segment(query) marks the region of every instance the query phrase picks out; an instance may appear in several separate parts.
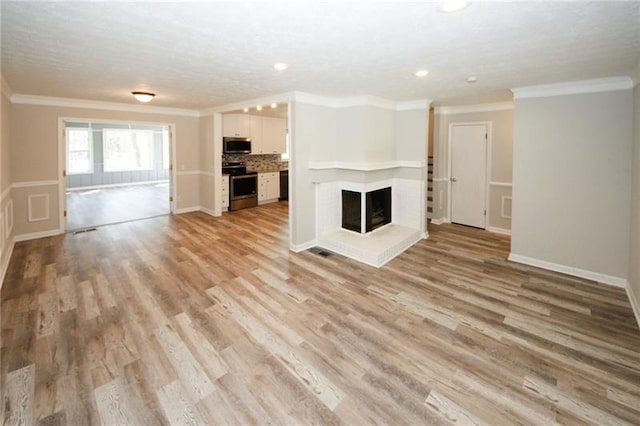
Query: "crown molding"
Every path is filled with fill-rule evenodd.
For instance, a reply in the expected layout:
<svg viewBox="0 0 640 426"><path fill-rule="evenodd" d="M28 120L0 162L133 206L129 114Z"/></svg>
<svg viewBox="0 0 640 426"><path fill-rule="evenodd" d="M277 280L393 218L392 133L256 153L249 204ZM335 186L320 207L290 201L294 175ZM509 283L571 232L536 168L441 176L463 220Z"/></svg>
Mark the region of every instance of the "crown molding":
<svg viewBox="0 0 640 426"><path fill-rule="evenodd" d="M451 106L447 106L435 107L434 113L443 115L458 114L466 113L483 112L498 111L505 110L509 110L513 109L513 102L509 101L508 102L494 103L481 104L469 105Z"/></svg>
<svg viewBox="0 0 640 426"><path fill-rule="evenodd" d="M199 111L200 116L209 116L215 113L221 113L241 110L245 108L253 108L258 105L270 105L271 103L288 104L291 97L291 93L282 93L279 94L243 101L205 109Z"/></svg>
<svg viewBox="0 0 640 426"><path fill-rule="evenodd" d="M66 98L18 94L13 94L10 98L11 104L20 104L44 106L50 106L76 108L134 112L140 113L169 115L195 117L200 117L200 111L194 110L151 106L147 105L139 105L109 102Z"/></svg>
<svg viewBox="0 0 640 426"><path fill-rule="evenodd" d="M423 109L427 109L431 103L430 99L415 100L411 101L397 102L373 96L359 96L339 98L330 97L302 92L293 92L291 98L297 102L334 108L343 108L367 106L371 106L390 110L401 111Z"/></svg>
<svg viewBox="0 0 640 426"><path fill-rule="evenodd" d="M605 78L567 82L544 85L529 86L511 89L514 95L514 99L520 99L557 96L603 92L625 90L632 89L634 84L631 78L627 76Z"/></svg>
<svg viewBox="0 0 640 426"><path fill-rule="evenodd" d="M1 77L1 92L10 100L13 95L13 93L4 76Z"/></svg>

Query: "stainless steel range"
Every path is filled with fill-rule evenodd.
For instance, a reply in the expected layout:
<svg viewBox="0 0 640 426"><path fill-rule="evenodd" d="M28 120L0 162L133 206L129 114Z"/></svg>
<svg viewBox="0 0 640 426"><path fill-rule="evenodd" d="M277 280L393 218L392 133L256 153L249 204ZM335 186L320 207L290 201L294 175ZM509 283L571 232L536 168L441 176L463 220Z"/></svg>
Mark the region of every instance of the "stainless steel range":
<svg viewBox="0 0 640 426"><path fill-rule="evenodd" d="M229 192L230 196L229 209L230 211L257 206L257 172L253 171L247 171L245 162L222 162L222 174L229 174Z"/></svg>

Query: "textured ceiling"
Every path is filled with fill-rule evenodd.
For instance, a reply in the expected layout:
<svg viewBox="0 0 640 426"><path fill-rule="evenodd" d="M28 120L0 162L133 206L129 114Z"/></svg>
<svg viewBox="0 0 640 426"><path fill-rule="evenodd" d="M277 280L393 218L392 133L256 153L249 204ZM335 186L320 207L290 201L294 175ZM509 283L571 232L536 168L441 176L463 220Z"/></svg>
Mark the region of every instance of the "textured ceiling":
<svg viewBox="0 0 640 426"><path fill-rule="evenodd" d="M331 96L373 95L398 101L429 98L438 106L511 100L510 87L632 74L640 59L640 2L476 2L461 12L443 15L435 2L332 2L328 3L300 2L204 2L184 3L148 2L125 3L117 2L13 2L4 0L1 4L2 72L14 93L131 103L135 103L128 92L143 88L157 93L154 106L200 109L296 90ZM271 64L281 61L291 65L282 74L272 70ZM423 68L431 72L426 78L418 79L412 73ZM465 81L472 74L479 80L472 85Z"/></svg>

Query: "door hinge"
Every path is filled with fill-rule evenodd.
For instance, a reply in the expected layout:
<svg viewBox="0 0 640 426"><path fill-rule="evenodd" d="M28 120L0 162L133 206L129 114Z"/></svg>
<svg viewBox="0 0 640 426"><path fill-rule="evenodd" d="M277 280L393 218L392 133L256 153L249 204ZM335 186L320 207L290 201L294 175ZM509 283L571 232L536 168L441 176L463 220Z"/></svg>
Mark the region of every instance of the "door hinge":
<svg viewBox="0 0 640 426"><path fill-rule="evenodd" d="M64 217L67 217L67 210L64 210Z"/></svg>
<svg viewBox="0 0 640 426"><path fill-rule="evenodd" d="M486 215L486 211L485 209L483 214L484 214L485 217Z"/></svg>
<svg viewBox="0 0 640 426"><path fill-rule="evenodd" d="M171 195L169 198L170 203L171 202L173 202L173 198Z"/></svg>
<svg viewBox="0 0 640 426"><path fill-rule="evenodd" d="M169 166L169 171L172 171L173 170L173 166L171 163Z"/></svg>
<svg viewBox="0 0 640 426"><path fill-rule="evenodd" d="M66 169L62 171L64 172L62 173L63 177L66 177L67 175Z"/></svg>
<svg viewBox="0 0 640 426"><path fill-rule="evenodd" d="M488 133L485 133L485 140L488 140Z"/></svg>

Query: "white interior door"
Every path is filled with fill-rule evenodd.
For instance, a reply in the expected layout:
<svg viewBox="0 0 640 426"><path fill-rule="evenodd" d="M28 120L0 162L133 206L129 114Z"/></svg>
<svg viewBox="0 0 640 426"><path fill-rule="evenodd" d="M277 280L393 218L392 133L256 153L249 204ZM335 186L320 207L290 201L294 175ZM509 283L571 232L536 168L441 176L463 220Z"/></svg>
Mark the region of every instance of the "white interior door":
<svg viewBox="0 0 640 426"><path fill-rule="evenodd" d="M487 125L483 124L476 124L472 125L452 125L451 152L451 222L481 228L485 228L486 168Z"/></svg>

